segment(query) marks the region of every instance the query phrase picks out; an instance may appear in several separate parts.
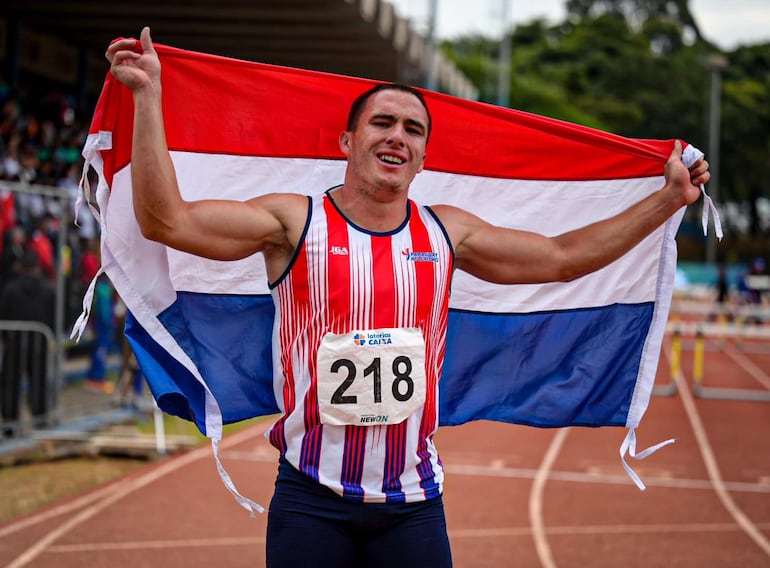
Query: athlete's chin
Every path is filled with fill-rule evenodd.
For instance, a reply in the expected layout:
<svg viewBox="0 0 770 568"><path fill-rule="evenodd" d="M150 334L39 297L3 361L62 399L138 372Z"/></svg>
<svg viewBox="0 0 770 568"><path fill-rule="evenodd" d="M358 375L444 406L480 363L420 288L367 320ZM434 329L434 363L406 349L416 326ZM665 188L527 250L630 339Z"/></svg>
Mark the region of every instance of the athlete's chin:
<svg viewBox="0 0 770 568"><path fill-rule="evenodd" d="M401 175L397 178L391 177L383 177L377 180L376 186L384 190L388 190L394 192L408 192L412 179L405 180Z"/></svg>

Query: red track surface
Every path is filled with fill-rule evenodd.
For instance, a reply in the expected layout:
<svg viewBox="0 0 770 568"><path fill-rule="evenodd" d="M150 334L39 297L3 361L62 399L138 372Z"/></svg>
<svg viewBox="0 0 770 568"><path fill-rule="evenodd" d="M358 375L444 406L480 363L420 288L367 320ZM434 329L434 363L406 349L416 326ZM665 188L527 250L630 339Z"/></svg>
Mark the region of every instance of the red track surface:
<svg viewBox="0 0 770 568"><path fill-rule="evenodd" d="M674 436L678 442L632 465L649 487L643 493L633 485L623 470L617 452L626 432L620 428L548 430L483 422L441 430L437 443L447 470L445 497L450 536L456 567L632 568L637 567L770 568L770 402L715 400L692 397L693 340L682 338L683 388L671 396L654 396L637 435L639 449ZM0 526L0 566L64 567L252 567L264 565L265 514L253 519L238 506L219 480L210 449L206 447L156 463L120 480ZM770 344L706 340L704 386L768 392L761 379L770 376ZM276 469L276 454L261 435L261 424L225 438L220 456L241 492L265 506L269 501ZM662 358L659 375L660 385L669 384L669 358Z"/></svg>

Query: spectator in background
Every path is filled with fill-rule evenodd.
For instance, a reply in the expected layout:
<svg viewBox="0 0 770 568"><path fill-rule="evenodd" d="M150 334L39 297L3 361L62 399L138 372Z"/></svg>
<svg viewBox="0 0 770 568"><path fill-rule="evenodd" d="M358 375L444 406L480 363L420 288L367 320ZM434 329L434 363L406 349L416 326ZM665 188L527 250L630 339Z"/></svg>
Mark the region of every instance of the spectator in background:
<svg viewBox="0 0 770 568"><path fill-rule="evenodd" d="M56 265L54 243L51 238L52 232L51 226L53 220L51 216L45 215L37 220L36 227L29 239L28 246L34 250L37 254L44 274L52 283L56 277Z"/></svg>
<svg viewBox="0 0 770 568"><path fill-rule="evenodd" d="M4 331L2 335L4 349L2 365L0 372L0 410L2 414L4 436L9 437L14 435L20 412L20 396L23 377L28 379L27 400L29 410L38 426L46 425L50 398L48 379L48 340L42 333L34 331ZM55 292L52 285L42 275L39 260L33 250L27 248L21 260L19 275L7 284L0 295L0 319L7 321L40 322L53 330L55 307Z"/></svg>
<svg viewBox="0 0 770 568"><path fill-rule="evenodd" d="M91 351L91 363L85 384L85 389L109 394L114 391L114 384L106 380L108 358L111 353L117 351L115 324L114 320L115 312L114 288L106 277L100 276L97 281L94 296L94 310L92 316L94 336L94 344Z"/></svg>
<svg viewBox="0 0 770 568"><path fill-rule="evenodd" d="M11 137L15 135L20 139L21 135L19 131L18 124L20 120L20 106L17 98L13 96L8 96L4 102L0 114L0 135L6 143Z"/></svg>
<svg viewBox="0 0 770 568"><path fill-rule="evenodd" d="M726 269L724 265L720 265L718 271L717 281L716 285L717 293L717 301L720 306L724 306L728 299L729 292L729 288Z"/></svg>
<svg viewBox="0 0 770 568"><path fill-rule="evenodd" d="M97 274L100 266L99 253L99 242L95 239L80 239L80 269L79 274L80 280L80 284L85 291Z"/></svg>
<svg viewBox="0 0 770 568"><path fill-rule="evenodd" d="M725 265L719 265L718 269L717 278L715 283L716 297L716 308L715 312L709 315L709 321L726 321L730 322L734 319L728 303L729 297L729 284Z"/></svg>
<svg viewBox="0 0 770 568"><path fill-rule="evenodd" d="M26 244L26 235L24 229L19 226L13 226L7 232L5 236L3 249L0 255L0 291L9 282L17 276L21 269L21 262L24 256Z"/></svg>
<svg viewBox="0 0 770 568"><path fill-rule="evenodd" d="M7 138L4 136L4 151L2 161L3 178L7 180L17 180L22 170L21 164L20 155L21 135L16 131L12 131Z"/></svg>
<svg viewBox="0 0 770 568"><path fill-rule="evenodd" d="M751 266L747 272L742 276L739 287L742 302L746 305L749 310L744 321L747 324L763 324L762 314L758 312L762 302L762 294L768 292L765 284L766 279L760 277L765 276L765 260L760 257L756 257L752 262Z"/></svg>

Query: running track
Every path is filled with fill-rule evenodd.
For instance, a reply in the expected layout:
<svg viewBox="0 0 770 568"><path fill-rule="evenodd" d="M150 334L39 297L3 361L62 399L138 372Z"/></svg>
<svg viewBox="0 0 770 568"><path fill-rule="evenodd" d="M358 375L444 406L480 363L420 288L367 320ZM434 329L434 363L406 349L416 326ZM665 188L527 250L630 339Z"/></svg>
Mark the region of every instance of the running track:
<svg viewBox="0 0 770 568"><path fill-rule="evenodd" d="M547 430L482 422L441 430L437 442L447 470L445 501L455 564L459 568L510 567L535 568L770 567L770 402L715 400L694 397L691 389L693 341L682 338L682 376L670 378L667 340L658 375L662 388L674 382L680 388L671 396L654 396L638 433L638 449L674 436L678 442L633 465L649 488L642 493L633 485L621 467L617 451L626 431L620 428ZM153 464L129 476L0 526L0 566L21 567L252 567L264 565L265 515L250 520L219 481L209 445ZM715 339L706 341L704 386L770 391L770 343ZM241 492L265 506L270 500L277 456L261 435L266 424L257 424L224 439L221 452L224 463Z"/></svg>

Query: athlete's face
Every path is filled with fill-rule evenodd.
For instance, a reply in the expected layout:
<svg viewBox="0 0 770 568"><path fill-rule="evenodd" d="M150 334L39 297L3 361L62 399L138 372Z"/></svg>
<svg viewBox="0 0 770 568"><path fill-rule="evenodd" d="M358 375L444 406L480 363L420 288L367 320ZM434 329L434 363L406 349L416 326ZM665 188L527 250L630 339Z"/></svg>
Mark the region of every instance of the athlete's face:
<svg viewBox="0 0 770 568"><path fill-rule="evenodd" d="M348 167L356 182L370 187L406 191L415 175L422 170L426 152L428 116L421 102L412 94L397 90L383 90L371 96L354 130L343 132L340 137L340 147L348 158Z"/></svg>

